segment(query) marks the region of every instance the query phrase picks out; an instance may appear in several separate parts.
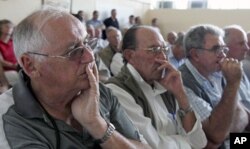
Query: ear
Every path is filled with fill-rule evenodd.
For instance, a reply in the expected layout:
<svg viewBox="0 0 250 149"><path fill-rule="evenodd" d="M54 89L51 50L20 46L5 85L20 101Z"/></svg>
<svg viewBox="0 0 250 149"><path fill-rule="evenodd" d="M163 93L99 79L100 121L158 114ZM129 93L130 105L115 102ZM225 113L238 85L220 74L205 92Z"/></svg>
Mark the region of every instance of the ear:
<svg viewBox="0 0 250 149"><path fill-rule="evenodd" d="M191 58L195 61L199 61L199 51L197 51L197 50L193 48L189 51L190 53Z"/></svg>
<svg viewBox="0 0 250 149"><path fill-rule="evenodd" d="M30 56L27 54L23 54L21 57L21 61L24 72L31 78L38 77L40 73L39 72L37 68L36 67L35 63L34 58Z"/></svg>
<svg viewBox="0 0 250 149"><path fill-rule="evenodd" d="M135 55L135 51L133 50L125 49L123 52L124 57L130 64L133 63L133 58Z"/></svg>

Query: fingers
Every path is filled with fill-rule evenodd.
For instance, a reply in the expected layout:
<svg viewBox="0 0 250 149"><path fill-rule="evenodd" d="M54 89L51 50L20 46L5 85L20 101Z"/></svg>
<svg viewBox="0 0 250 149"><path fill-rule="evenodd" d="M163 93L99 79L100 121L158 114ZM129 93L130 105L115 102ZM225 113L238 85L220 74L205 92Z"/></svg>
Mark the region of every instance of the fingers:
<svg viewBox="0 0 250 149"><path fill-rule="evenodd" d="M155 59L156 62L160 64L161 64L160 67L157 68L157 70L161 70L166 69L170 71L172 70L176 70L169 62L165 60Z"/></svg>
<svg viewBox="0 0 250 149"><path fill-rule="evenodd" d="M227 69L230 69L231 70L236 67L240 67L240 64L237 59L230 58L226 58L224 59L220 62L222 69L222 71L227 71Z"/></svg>
<svg viewBox="0 0 250 149"><path fill-rule="evenodd" d="M99 78L98 69L95 63L94 62L93 71L93 72L97 82L99 82Z"/></svg>
<svg viewBox="0 0 250 149"><path fill-rule="evenodd" d="M98 78L97 76L97 79L95 75L97 74L98 76L95 64L93 68L91 63L90 62L86 68L86 71L88 76L90 87L90 89L96 93L100 92L99 91L98 84L97 80ZM94 69L93 71L91 70Z"/></svg>
<svg viewBox="0 0 250 149"><path fill-rule="evenodd" d="M225 58L221 63L221 70L224 76L228 82L235 83L236 81L236 83L240 81L242 74L241 62L240 64L238 61L238 60L231 58Z"/></svg>

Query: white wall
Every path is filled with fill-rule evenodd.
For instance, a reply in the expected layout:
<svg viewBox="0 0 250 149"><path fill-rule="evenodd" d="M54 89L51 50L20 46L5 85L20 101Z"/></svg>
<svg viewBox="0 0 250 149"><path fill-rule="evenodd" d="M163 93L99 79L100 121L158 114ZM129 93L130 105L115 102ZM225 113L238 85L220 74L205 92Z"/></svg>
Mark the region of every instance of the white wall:
<svg viewBox="0 0 250 149"><path fill-rule="evenodd" d="M91 18L93 10L98 10L100 13L100 17L102 21L105 18L110 16L110 13L111 9L116 8L117 10L117 16L121 26L126 22L128 21L128 19L129 15L133 14L137 16L141 16L143 18L144 14L148 11L150 7L150 2L153 0L63 0L66 1L72 1L72 11L73 13L77 13L77 11L81 10L85 11L88 18ZM0 19L7 19L11 20L15 24L19 23L21 20L35 10L41 8L42 4L42 0L0 0ZM61 0L48 0L57 2Z"/></svg>
<svg viewBox="0 0 250 149"><path fill-rule="evenodd" d="M3 1L4 0L0 1L0 19L8 19L12 21L15 24L19 23L21 20L35 10L40 8L41 6L41 0L5 0Z"/></svg>
<svg viewBox="0 0 250 149"><path fill-rule="evenodd" d="M134 14L134 15L143 17L148 10L150 9L151 1L152 0L73 0L73 13L75 13L79 10L84 10L87 14L87 18L91 18L93 10L98 10L100 13L100 19L103 20L108 17L110 17L110 13L113 8L117 9L117 17L119 21L121 26L128 21L128 19L129 15Z"/></svg>
<svg viewBox="0 0 250 149"><path fill-rule="evenodd" d="M179 31L185 31L190 28L189 27L197 24L208 23L216 25L220 27L223 27L227 25L234 24L238 24L242 26L246 31L250 30L250 21L248 21L250 12L250 10L213 10L205 9L183 10L166 10L160 9L162 10L150 10L147 12L147 16L148 16L145 21L149 24L151 19L154 17L157 17L159 21L161 32L165 37L166 33L173 30L178 32Z"/></svg>

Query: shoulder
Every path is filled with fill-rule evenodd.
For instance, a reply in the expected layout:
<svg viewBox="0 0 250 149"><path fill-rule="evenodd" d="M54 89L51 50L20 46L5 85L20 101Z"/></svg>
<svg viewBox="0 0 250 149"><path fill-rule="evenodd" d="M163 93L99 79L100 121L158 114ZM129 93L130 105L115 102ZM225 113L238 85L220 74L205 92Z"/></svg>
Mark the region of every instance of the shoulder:
<svg viewBox="0 0 250 149"><path fill-rule="evenodd" d="M13 96L12 93L12 89L9 90L4 93L0 95L0 112L1 116L2 114L6 113L9 107L14 104Z"/></svg>

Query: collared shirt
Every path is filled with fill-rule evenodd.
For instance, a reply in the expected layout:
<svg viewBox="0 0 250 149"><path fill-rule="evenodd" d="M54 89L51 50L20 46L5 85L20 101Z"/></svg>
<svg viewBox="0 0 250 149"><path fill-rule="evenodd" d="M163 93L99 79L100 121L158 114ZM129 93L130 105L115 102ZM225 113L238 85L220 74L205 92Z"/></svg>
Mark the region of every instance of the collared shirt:
<svg viewBox="0 0 250 149"><path fill-rule="evenodd" d="M113 84L107 84L108 87L111 88L114 93L117 97L122 106L123 106L133 122L139 129L139 130L143 135L150 145L155 149L163 149L167 148L176 149L182 149L201 148L206 145L206 138L201 126L201 123L198 116L196 123L191 131L186 133L182 126L181 120L178 115L173 114L169 113L160 95L161 93L166 92L166 89L162 87L158 82L154 82L154 88L153 88L143 80L139 73L135 70L133 66L127 63L127 66L132 75L137 82L144 94L147 99L152 110L155 118L156 126L156 130L153 126L150 118L144 116L142 107L138 105L130 94L121 88Z"/></svg>
<svg viewBox="0 0 250 149"><path fill-rule="evenodd" d="M240 99L244 106L249 110L250 110L250 85L249 80L244 72L243 73L242 78L240 84L240 88L238 92L238 94L240 97Z"/></svg>
<svg viewBox="0 0 250 149"><path fill-rule="evenodd" d="M198 71L191 63L188 59L185 62L185 63L187 67L190 71L194 77L208 95L211 101L213 106L216 106L219 102L221 98L222 94L221 77L218 77L222 75L221 74L217 72L209 76L209 80L202 76ZM212 109L212 107L206 101L199 97L195 95L195 94L191 89L187 88L186 89L187 91L194 96L196 96L196 98L189 98L192 105L194 109L200 116L202 121L206 119L206 118L210 116Z"/></svg>
<svg viewBox="0 0 250 149"><path fill-rule="evenodd" d="M184 64L185 60L185 58L181 59L182 60L177 60L174 56L172 51L172 47L171 46L168 56L168 61L176 68L177 68L183 64Z"/></svg>
<svg viewBox="0 0 250 149"><path fill-rule="evenodd" d="M29 86L29 81L23 80L23 76L20 75L20 79L18 83L13 87L13 97L8 95L9 101L14 99L15 105L11 106L8 111L3 117L4 127L5 134L12 149L13 148L52 148L56 148L56 143L59 138L55 135L56 129L55 125L58 127L58 132L60 136L60 149L73 149L100 148L99 145L94 143L94 138L86 131L80 132L75 129L67 124L63 121L54 118L48 115L35 98ZM121 133L124 136L131 139L140 141L140 137L139 133L127 116L121 107L119 103L109 90L100 84L100 112L102 116L106 121L109 121L115 125L117 131ZM1 95L0 102L7 93L4 93L4 96ZM55 124L53 125L53 119Z"/></svg>
<svg viewBox="0 0 250 149"><path fill-rule="evenodd" d="M243 68L246 75L247 77L249 81L250 79L250 56L247 56L243 61Z"/></svg>

